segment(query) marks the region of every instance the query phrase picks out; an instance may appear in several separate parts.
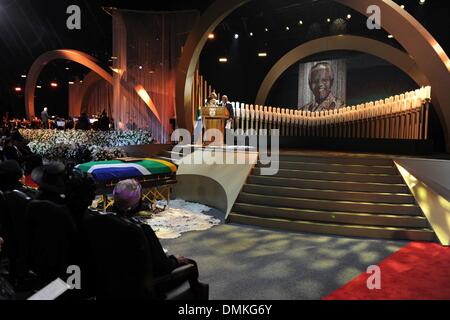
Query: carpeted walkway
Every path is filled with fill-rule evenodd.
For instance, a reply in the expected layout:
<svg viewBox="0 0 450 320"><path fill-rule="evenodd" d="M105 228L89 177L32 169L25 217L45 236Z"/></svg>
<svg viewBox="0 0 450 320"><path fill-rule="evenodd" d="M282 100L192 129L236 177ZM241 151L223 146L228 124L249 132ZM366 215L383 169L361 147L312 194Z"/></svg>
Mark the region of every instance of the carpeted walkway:
<svg viewBox="0 0 450 320"><path fill-rule="evenodd" d="M378 263L407 244L404 242L345 238L328 236L282 232L236 225L221 225L206 231L188 233L175 240L162 240L163 245L172 254L178 254L192 258L198 262L201 280L210 284L210 298L214 300L262 299L267 300L301 300L322 299L347 283L366 270L368 266ZM211 211L212 215L221 216L217 211Z"/></svg>
<svg viewBox="0 0 450 320"><path fill-rule="evenodd" d="M381 271L381 280L382 286L381 290L367 290L367 283L368 275L364 273L359 276L349 283L326 298L326 300L439 300L450 300L450 248L433 243L411 243L400 250L379 264Z"/></svg>

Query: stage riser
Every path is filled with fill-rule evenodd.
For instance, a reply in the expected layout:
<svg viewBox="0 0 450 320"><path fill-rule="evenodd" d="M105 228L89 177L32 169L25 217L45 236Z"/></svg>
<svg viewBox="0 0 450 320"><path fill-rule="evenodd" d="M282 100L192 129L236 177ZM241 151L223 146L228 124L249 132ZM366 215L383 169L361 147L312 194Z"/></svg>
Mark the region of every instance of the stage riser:
<svg viewBox="0 0 450 320"><path fill-rule="evenodd" d="M301 156L302 155L288 154L284 153L279 155L279 160L282 162L296 162L311 163L330 164L353 165L378 166L383 166L394 167L393 161L391 159L381 158L373 158L357 156L337 157L333 156L327 157Z"/></svg>
<svg viewBox="0 0 450 320"><path fill-rule="evenodd" d="M282 219L297 221L324 222L328 223L339 224L374 226L391 227L428 228L428 222L425 217L413 216L395 216L375 214L366 214L356 213L338 212L322 211L299 209L285 208L237 203L234 209L240 214L263 218Z"/></svg>
<svg viewBox="0 0 450 320"><path fill-rule="evenodd" d="M404 215L415 216L421 215L420 207L413 205L376 204L357 202L343 202L323 200L281 197L258 195L245 193L241 193L238 198L237 202L244 203L273 206L285 207L301 209L336 211L381 214Z"/></svg>
<svg viewBox="0 0 450 320"><path fill-rule="evenodd" d="M290 162L284 161L282 162L272 162L271 166L277 166L281 169L293 170L316 171L340 172L345 173L375 174L398 175L398 171L394 167L390 166L377 166L338 164L317 163L299 162ZM266 168L269 166L265 165L258 164L257 168Z"/></svg>
<svg viewBox="0 0 450 320"><path fill-rule="evenodd" d="M287 178L278 178L270 176L251 176L247 179L249 184L258 184L272 186L281 186L302 188L311 189L333 190L338 191L370 192L400 193L409 193L409 190L406 184L382 184L358 182L327 181Z"/></svg>
<svg viewBox="0 0 450 320"><path fill-rule="evenodd" d="M277 219L269 219L249 216L234 214L229 219L235 223L245 224L267 228L278 229L297 232L304 232L322 234L353 237L388 239L405 240L414 241L435 241L436 239L434 233L428 230L421 230L397 229L393 230L381 227L370 227L343 225L339 225L316 223L304 221L296 221Z"/></svg>
<svg viewBox="0 0 450 320"><path fill-rule="evenodd" d="M318 180L337 181L360 182L371 182L375 183L396 184L400 184L405 183L403 179L400 175L396 176L391 175L371 174L338 173L334 172L309 171L297 170L292 170L280 169L274 177L294 178L301 179ZM257 176L261 175L261 168L255 168L252 174Z"/></svg>
<svg viewBox="0 0 450 320"><path fill-rule="evenodd" d="M412 195L404 194L391 194L362 192L349 192L329 190L307 189L268 186L247 184L243 189L243 192L248 193L261 195L303 198L323 200L351 201L356 202L368 202L394 204L415 204L415 200Z"/></svg>
<svg viewBox="0 0 450 320"><path fill-rule="evenodd" d="M314 152L309 155L305 152L296 152L288 151L280 153L279 167L281 168L276 176L261 176L261 163L257 166L247 180L228 219L231 222L294 231L357 237L395 239L418 241L436 241L435 235L391 158L387 157L358 154L324 153L319 156Z"/></svg>

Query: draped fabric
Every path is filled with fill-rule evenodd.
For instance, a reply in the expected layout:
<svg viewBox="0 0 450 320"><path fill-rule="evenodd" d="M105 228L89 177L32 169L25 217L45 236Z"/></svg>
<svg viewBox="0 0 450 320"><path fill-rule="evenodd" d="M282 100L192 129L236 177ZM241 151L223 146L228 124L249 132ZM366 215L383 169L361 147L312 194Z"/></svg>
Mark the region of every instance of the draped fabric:
<svg viewBox="0 0 450 320"><path fill-rule="evenodd" d="M175 118L175 92L176 70L183 47L188 35L199 16L198 11L167 12L149 12L122 10L114 9L113 14L113 66L114 74L113 113L116 123L116 128L127 129L133 124L137 127L150 130L154 138L161 143L166 143L171 133L170 119ZM155 116L147 104L153 105L159 114L161 122ZM134 94L126 94L126 88ZM140 95L136 94L138 87ZM146 99L147 105L142 98Z"/></svg>
<svg viewBox="0 0 450 320"><path fill-rule="evenodd" d="M112 87L108 82L104 81L100 81L94 86L90 92L88 92L86 96L82 102L81 109L81 113L85 112L89 115L100 115L105 110L109 116L113 115L112 102L112 95L113 91Z"/></svg>

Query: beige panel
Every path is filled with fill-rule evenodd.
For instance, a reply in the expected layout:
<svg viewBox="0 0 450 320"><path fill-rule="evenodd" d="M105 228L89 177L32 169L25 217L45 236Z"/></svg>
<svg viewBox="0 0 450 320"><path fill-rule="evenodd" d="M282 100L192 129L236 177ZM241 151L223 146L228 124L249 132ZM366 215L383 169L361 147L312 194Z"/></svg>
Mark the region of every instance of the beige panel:
<svg viewBox="0 0 450 320"><path fill-rule="evenodd" d="M194 176L206 177L215 181L222 187L226 196L226 200L217 199L226 203L225 218L227 217L231 210L252 169L256 164L258 157L258 153L253 152L249 153L234 151L225 151L219 150L215 152L216 159L224 159L226 155L240 157L241 160L245 160L245 164L207 164L214 162L214 156L209 152L202 150L196 151L192 154L182 159L182 164L179 166L177 175L180 179L179 184L176 188L178 191L176 195L184 200L182 190L189 190L189 195L196 194L196 201L205 204L211 203L211 199L221 195L209 193L213 190L204 191L199 190L200 186L196 183L192 183L190 179L183 179L183 176L193 177ZM199 163L198 159L203 159L205 162Z"/></svg>
<svg viewBox="0 0 450 320"><path fill-rule="evenodd" d="M418 179L402 166L397 163L396 164L399 170L417 201L442 245L446 246L450 246L450 202L431 188L426 184Z"/></svg>

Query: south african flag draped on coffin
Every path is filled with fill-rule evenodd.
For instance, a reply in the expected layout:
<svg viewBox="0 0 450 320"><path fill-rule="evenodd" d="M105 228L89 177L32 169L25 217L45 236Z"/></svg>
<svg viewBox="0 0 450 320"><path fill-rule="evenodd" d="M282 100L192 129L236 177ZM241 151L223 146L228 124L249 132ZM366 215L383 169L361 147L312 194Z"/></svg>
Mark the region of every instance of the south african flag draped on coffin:
<svg viewBox="0 0 450 320"><path fill-rule="evenodd" d="M119 160L92 162L79 165L77 167L80 171L90 174L97 182L117 181L135 178L147 177L154 175L163 175L176 173L177 167L173 164L167 161L155 159L144 159L144 160L133 162L127 162Z"/></svg>

